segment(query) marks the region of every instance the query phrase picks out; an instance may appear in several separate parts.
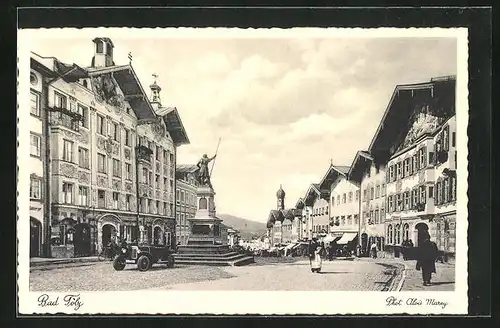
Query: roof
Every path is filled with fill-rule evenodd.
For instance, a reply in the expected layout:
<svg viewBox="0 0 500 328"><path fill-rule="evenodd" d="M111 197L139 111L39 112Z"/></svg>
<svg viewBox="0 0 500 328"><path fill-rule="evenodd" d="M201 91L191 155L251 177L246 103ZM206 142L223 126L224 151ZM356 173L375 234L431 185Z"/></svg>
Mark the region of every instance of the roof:
<svg viewBox="0 0 500 328"><path fill-rule="evenodd" d="M400 85L396 86L386 109L368 149L369 153L376 156L379 152L389 152L396 136L400 135L402 129L408 128L408 118L418 102L424 102L431 105L432 109L441 111L445 115L450 115L451 111L455 112L455 76L451 76L444 78L434 78L429 82Z"/></svg>
<svg viewBox="0 0 500 328"><path fill-rule="evenodd" d="M340 175L347 176L350 167L348 166L336 166L332 164L331 164L328 169L325 175L319 184L319 190L322 191L329 191L332 184L339 176Z"/></svg>
<svg viewBox="0 0 500 328"><path fill-rule="evenodd" d="M167 129L171 136L173 140L175 145L177 146L185 144L189 144L190 142L182 122L180 116L176 107L162 107L157 110L157 114L163 116Z"/></svg>
<svg viewBox="0 0 500 328"><path fill-rule="evenodd" d="M304 201L302 197L300 197L297 202L295 207L298 209L302 209L304 206Z"/></svg>
<svg viewBox="0 0 500 328"><path fill-rule="evenodd" d="M274 224L277 220L278 221L282 222L284 219L283 213L279 210L271 210L268 219L267 224L267 228L271 228Z"/></svg>
<svg viewBox="0 0 500 328"><path fill-rule="evenodd" d="M356 153L352 164L348 173L349 180L359 183L361 183L362 176L362 172L364 172L367 166L367 165L371 165L373 158L367 151L361 150Z"/></svg>
<svg viewBox="0 0 500 328"><path fill-rule="evenodd" d="M304 204L308 206L312 206L314 202L314 201L317 197L321 196L321 194L318 183L314 183L309 186L309 187L304 198Z"/></svg>
<svg viewBox="0 0 500 328"><path fill-rule="evenodd" d="M30 59L30 67L40 72L45 75L50 76L48 77L53 77L57 76L56 72L46 66L34 58L32 56Z"/></svg>
<svg viewBox="0 0 500 328"><path fill-rule="evenodd" d="M98 68L87 68L89 76L94 77L106 74L111 74L118 84L125 97L125 99L130 105L139 120L145 122L153 122L156 117L155 111L151 105L147 96L135 72L130 64L125 65Z"/></svg>
<svg viewBox="0 0 500 328"><path fill-rule="evenodd" d="M189 164L178 164L176 167L176 173L193 173L197 171L198 169L199 168L195 165Z"/></svg>
<svg viewBox="0 0 500 328"><path fill-rule="evenodd" d="M293 220L295 216L294 209L285 209L281 211L284 218L285 219Z"/></svg>

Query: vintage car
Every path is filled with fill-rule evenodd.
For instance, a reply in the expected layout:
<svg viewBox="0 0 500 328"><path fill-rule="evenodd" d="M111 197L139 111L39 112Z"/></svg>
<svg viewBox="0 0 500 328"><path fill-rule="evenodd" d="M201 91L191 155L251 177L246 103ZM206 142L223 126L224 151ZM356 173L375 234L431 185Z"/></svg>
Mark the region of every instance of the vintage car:
<svg viewBox="0 0 500 328"><path fill-rule="evenodd" d="M151 268L153 264L166 264L168 268L172 268L174 265L174 251L168 246L162 246L127 244L121 244L120 254L116 255L113 261L113 268L118 271L123 270L127 264L136 264L139 271L147 271Z"/></svg>

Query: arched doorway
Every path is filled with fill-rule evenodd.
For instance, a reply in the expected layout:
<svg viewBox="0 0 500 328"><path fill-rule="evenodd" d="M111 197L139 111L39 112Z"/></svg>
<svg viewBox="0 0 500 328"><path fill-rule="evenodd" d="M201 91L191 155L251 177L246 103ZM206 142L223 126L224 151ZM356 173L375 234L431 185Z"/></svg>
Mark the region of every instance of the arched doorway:
<svg viewBox="0 0 500 328"><path fill-rule="evenodd" d="M91 227L86 223L80 223L76 225L75 224L74 246L75 257L82 256L90 256L92 251L91 248Z"/></svg>
<svg viewBox="0 0 500 328"><path fill-rule="evenodd" d="M153 243L155 246L158 245L162 245L163 243L163 231L161 227L159 226L155 226L153 230Z"/></svg>
<svg viewBox="0 0 500 328"><path fill-rule="evenodd" d="M417 242L416 246L419 246L423 241L425 237L429 235L429 228L427 224L422 222L415 225L415 229L417 233Z"/></svg>
<svg viewBox="0 0 500 328"><path fill-rule="evenodd" d="M32 217L30 217L30 257L39 257L41 254L41 245L42 227L40 221Z"/></svg>
<svg viewBox="0 0 500 328"><path fill-rule="evenodd" d="M116 238L117 232L115 226L109 223L105 223L102 227L102 237L101 242L103 247L107 246L114 239L116 243Z"/></svg>

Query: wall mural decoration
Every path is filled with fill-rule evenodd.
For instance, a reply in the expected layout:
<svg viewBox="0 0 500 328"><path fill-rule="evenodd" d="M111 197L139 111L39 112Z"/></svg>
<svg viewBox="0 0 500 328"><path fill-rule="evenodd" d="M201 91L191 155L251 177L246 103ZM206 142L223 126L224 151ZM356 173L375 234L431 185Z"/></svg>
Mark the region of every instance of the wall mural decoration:
<svg viewBox="0 0 500 328"><path fill-rule="evenodd" d="M75 178L79 177L77 175L78 170L76 166L76 165L71 164L62 162L61 164L60 162L60 171L61 175L62 175L69 178Z"/></svg>
<svg viewBox="0 0 500 328"><path fill-rule="evenodd" d="M444 119L438 116L432 112L429 105L424 104L417 107L409 121L410 123L410 128L401 144L397 147L397 151L401 150L413 144L418 138L427 133L432 133L442 124Z"/></svg>
<svg viewBox="0 0 500 328"><path fill-rule="evenodd" d="M89 133L85 131L81 130L80 131L80 135L78 137L78 141L84 144L88 144L90 139Z"/></svg>
<svg viewBox="0 0 500 328"><path fill-rule="evenodd" d="M72 141L76 141L78 137L78 136L77 132L74 132L63 129L58 130L61 131L64 136L72 140ZM58 116L60 115L55 115Z"/></svg>
<svg viewBox="0 0 500 328"><path fill-rule="evenodd" d="M132 192L133 187L132 183L126 182L125 183L125 190L128 192Z"/></svg>
<svg viewBox="0 0 500 328"><path fill-rule="evenodd" d="M156 140L158 140L158 141L165 137L165 130L166 130L163 122L162 121L162 117L158 117L156 122L152 124L152 131Z"/></svg>
<svg viewBox="0 0 500 328"><path fill-rule="evenodd" d="M126 149L125 147L124 152L125 159L130 160L131 156L131 150L127 148Z"/></svg>
<svg viewBox="0 0 500 328"><path fill-rule="evenodd" d="M119 90L119 88L116 82L111 73L105 73L91 78L92 89L94 93L95 97L98 102L105 103L113 107L114 112L117 114L121 114L126 107L126 103L123 96Z"/></svg>
<svg viewBox="0 0 500 328"><path fill-rule="evenodd" d="M157 199L161 199L161 194L160 190L156 190L156 197Z"/></svg>
<svg viewBox="0 0 500 328"><path fill-rule="evenodd" d="M112 184L112 188L113 190L117 190L117 191L121 190L121 182L122 181L113 179Z"/></svg>
<svg viewBox="0 0 500 328"><path fill-rule="evenodd" d="M107 177L102 176L98 176L97 179L97 185L100 187L106 187L107 189L108 185L108 181Z"/></svg>
<svg viewBox="0 0 500 328"><path fill-rule="evenodd" d="M78 181L81 183L89 184L90 178L90 177L89 173L83 171L79 171L78 174Z"/></svg>

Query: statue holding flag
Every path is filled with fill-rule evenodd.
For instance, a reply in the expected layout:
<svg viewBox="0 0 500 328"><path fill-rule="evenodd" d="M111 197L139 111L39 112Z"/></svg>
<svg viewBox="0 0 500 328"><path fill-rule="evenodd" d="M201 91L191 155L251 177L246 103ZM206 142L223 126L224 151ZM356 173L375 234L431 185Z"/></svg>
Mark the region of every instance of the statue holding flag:
<svg viewBox="0 0 500 328"><path fill-rule="evenodd" d="M210 179L211 175L211 171L209 172L208 168L208 164L213 160L216 158L218 150L220 143L220 139L214 156L210 158L205 153L203 156L199 161L197 164L198 169L199 167L198 176L198 182L202 185L207 185L211 187L212 187L211 181ZM213 167L212 165L212 169L213 171Z"/></svg>

